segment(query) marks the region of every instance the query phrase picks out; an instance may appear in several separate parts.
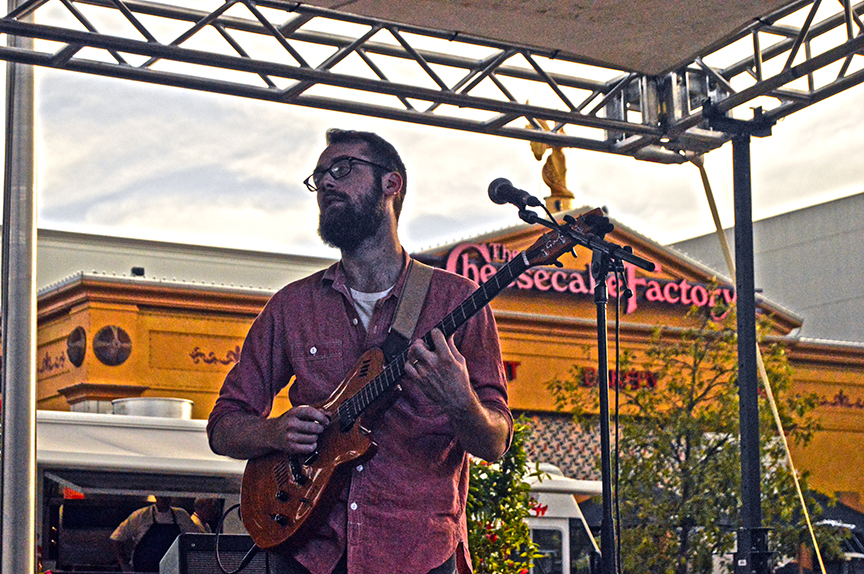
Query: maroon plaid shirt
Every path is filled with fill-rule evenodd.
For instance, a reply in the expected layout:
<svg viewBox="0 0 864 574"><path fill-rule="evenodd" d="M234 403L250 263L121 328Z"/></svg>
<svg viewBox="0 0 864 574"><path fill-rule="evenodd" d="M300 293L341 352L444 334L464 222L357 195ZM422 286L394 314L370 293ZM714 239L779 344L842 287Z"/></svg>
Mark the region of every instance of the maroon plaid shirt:
<svg viewBox="0 0 864 574"><path fill-rule="evenodd" d="M329 574L347 548L349 570L352 574L395 573L425 573L439 565L459 549L458 562L469 565L465 512L468 483L469 456L452 434L446 414L419 390L403 384L403 393L375 427L372 437L380 448L371 460L353 470L349 487L343 493L344 504L338 505L316 537L293 556L314 574ZM229 373L210 417L209 428L225 414L239 410L268 417L274 396L296 376L296 382L288 391L292 405L319 404L331 394L365 350L383 345L405 280L408 257L393 291L377 305L366 332L356 314L340 263L286 287L274 295L250 329L238 364ZM503 413L512 426L497 332L491 311L487 306L455 332L455 342L466 360L473 386L482 404ZM457 275L436 268L414 337L423 335L473 292L477 285Z"/></svg>

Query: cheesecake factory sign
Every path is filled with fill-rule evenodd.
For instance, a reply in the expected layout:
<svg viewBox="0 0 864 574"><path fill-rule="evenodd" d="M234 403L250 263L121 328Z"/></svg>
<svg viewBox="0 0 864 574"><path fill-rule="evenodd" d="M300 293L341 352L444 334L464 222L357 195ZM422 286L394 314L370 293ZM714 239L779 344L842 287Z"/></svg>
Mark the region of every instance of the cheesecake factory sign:
<svg viewBox="0 0 864 574"><path fill-rule="evenodd" d="M683 279L677 281L649 278L637 273L637 268L625 261L624 265L627 277L627 283L634 295L628 301L625 313L634 313L641 302L662 303L687 307L695 306L710 309L719 304L727 305L735 301L734 289L727 287L711 287L704 284L689 282ZM499 244L480 244L464 243L454 248L449 254L446 261L446 269L480 283L485 282L497 272L499 266L506 263L519 253ZM514 281L510 288L548 292L579 294L592 294L596 284L587 264L582 270L539 267L529 269ZM610 275L607 281L610 297L617 297L617 279Z"/></svg>

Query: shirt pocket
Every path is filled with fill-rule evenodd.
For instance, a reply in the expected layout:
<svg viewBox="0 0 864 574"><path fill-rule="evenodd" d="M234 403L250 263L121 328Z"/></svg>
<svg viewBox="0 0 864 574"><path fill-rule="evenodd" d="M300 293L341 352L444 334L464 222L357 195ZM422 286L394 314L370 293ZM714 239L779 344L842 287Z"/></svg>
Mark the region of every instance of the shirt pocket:
<svg viewBox="0 0 864 574"><path fill-rule="evenodd" d="M309 342L305 342L301 344L293 344L291 351L291 358L293 363L313 363L321 361L331 361L337 359L341 361L342 351L342 342L339 340L326 340L328 341Z"/></svg>
<svg viewBox="0 0 864 574"><path fill-rule="evenodd" d="M297 380L303 382L297 389L303 396L297 398L305 403L310 402L317 402L326 399L344 377L346 368L343 364L342 342L338 340L318 340L320 341L298 343L291 346L291 361Z"/></svg>

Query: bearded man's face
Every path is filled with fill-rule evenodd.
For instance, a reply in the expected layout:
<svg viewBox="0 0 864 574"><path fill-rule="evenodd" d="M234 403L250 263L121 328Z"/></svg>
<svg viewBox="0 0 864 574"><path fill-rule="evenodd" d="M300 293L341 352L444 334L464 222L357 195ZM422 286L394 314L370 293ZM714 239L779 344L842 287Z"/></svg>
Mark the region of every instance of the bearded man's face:
<svg viewBox="0 0 864 574"><path fill-rule="evenodd" d="M380 178L375 178L375 183L357 196L353 196L338 190L320 190L319 194L334 194L329 202L325 198L325 207L320 210L318 234L326 244L346 252L352 252L366 239L374 235L385 219L385 197Z"/></svg>

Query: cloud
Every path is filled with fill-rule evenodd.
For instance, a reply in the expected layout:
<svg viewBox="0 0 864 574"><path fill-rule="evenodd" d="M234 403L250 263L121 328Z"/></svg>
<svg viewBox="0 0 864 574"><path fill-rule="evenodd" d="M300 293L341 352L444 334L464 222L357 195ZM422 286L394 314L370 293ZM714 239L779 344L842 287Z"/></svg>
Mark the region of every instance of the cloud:
<svg viewBox="0 0 864 574"><path fill-rule="evenodd" d="M172 225L186 236L198 233L209 242L236 243L238 236L247 236L276 249L319 244L316 233L317 207L301 181L309 174L324 144L324 131L332 126L379 131L399 148L409 169L409 192L403 222L412 222L405 241L417 247L466 229L479 229L507 214L516 222L515 212L502 212L500 206L491 206L485 192L489 181L503 174L517 182L530 180L537 167L531 164L527 143L361 117L113 80L46 71L40 81L40 221L45 226L113 229L115 234L165 234ZM309 232L310 241L300 241L300 233L282 233L286 225ZM233 225L225 227L222 213L236 205ZM261 221L283 218L282 226ZM265 241L261 235L277 231Z"/></svg>
<svg viewBox="0 0 864 574"><path fill-rule="evenodd" d="M118 235L182 237L191 242L286 251L325 250L316 236L317 207L302 184L324 146L324 132L329 126L377 131L394 143L408 166L409 188L402 220L402 238L411 250L519 223L515 208L491 204L486 192L489 181L501 176L541 198L549 194L539 175L542 163L535 160L527 142L346 114L50 70L38 70L39 214L41 227L88 229ZM757 218L864 190L862 169L864 108L856 104L862 89L856 88L796 113L776 126L772 137L752 140L753 213ZM568 185L576 194L577 204L608 206L612 217L655 240L669 242L711 231L712 224L698 171L693 165L661 165L598 152L568 149ZM733 224L731 143L706 155L706 164L725 226Z"/></svg>
<svg viewBox="0 0 864 574"><path fill-rule="evenodd" d="M861 136L864 123L864 108L860 104L862 89L858 86L793 114L775 126L772 137L753 142L754 184L754 212L773 215L788 210L857 193L864 192L864 171L860 158L864 157L864 140Z"/></svg>

